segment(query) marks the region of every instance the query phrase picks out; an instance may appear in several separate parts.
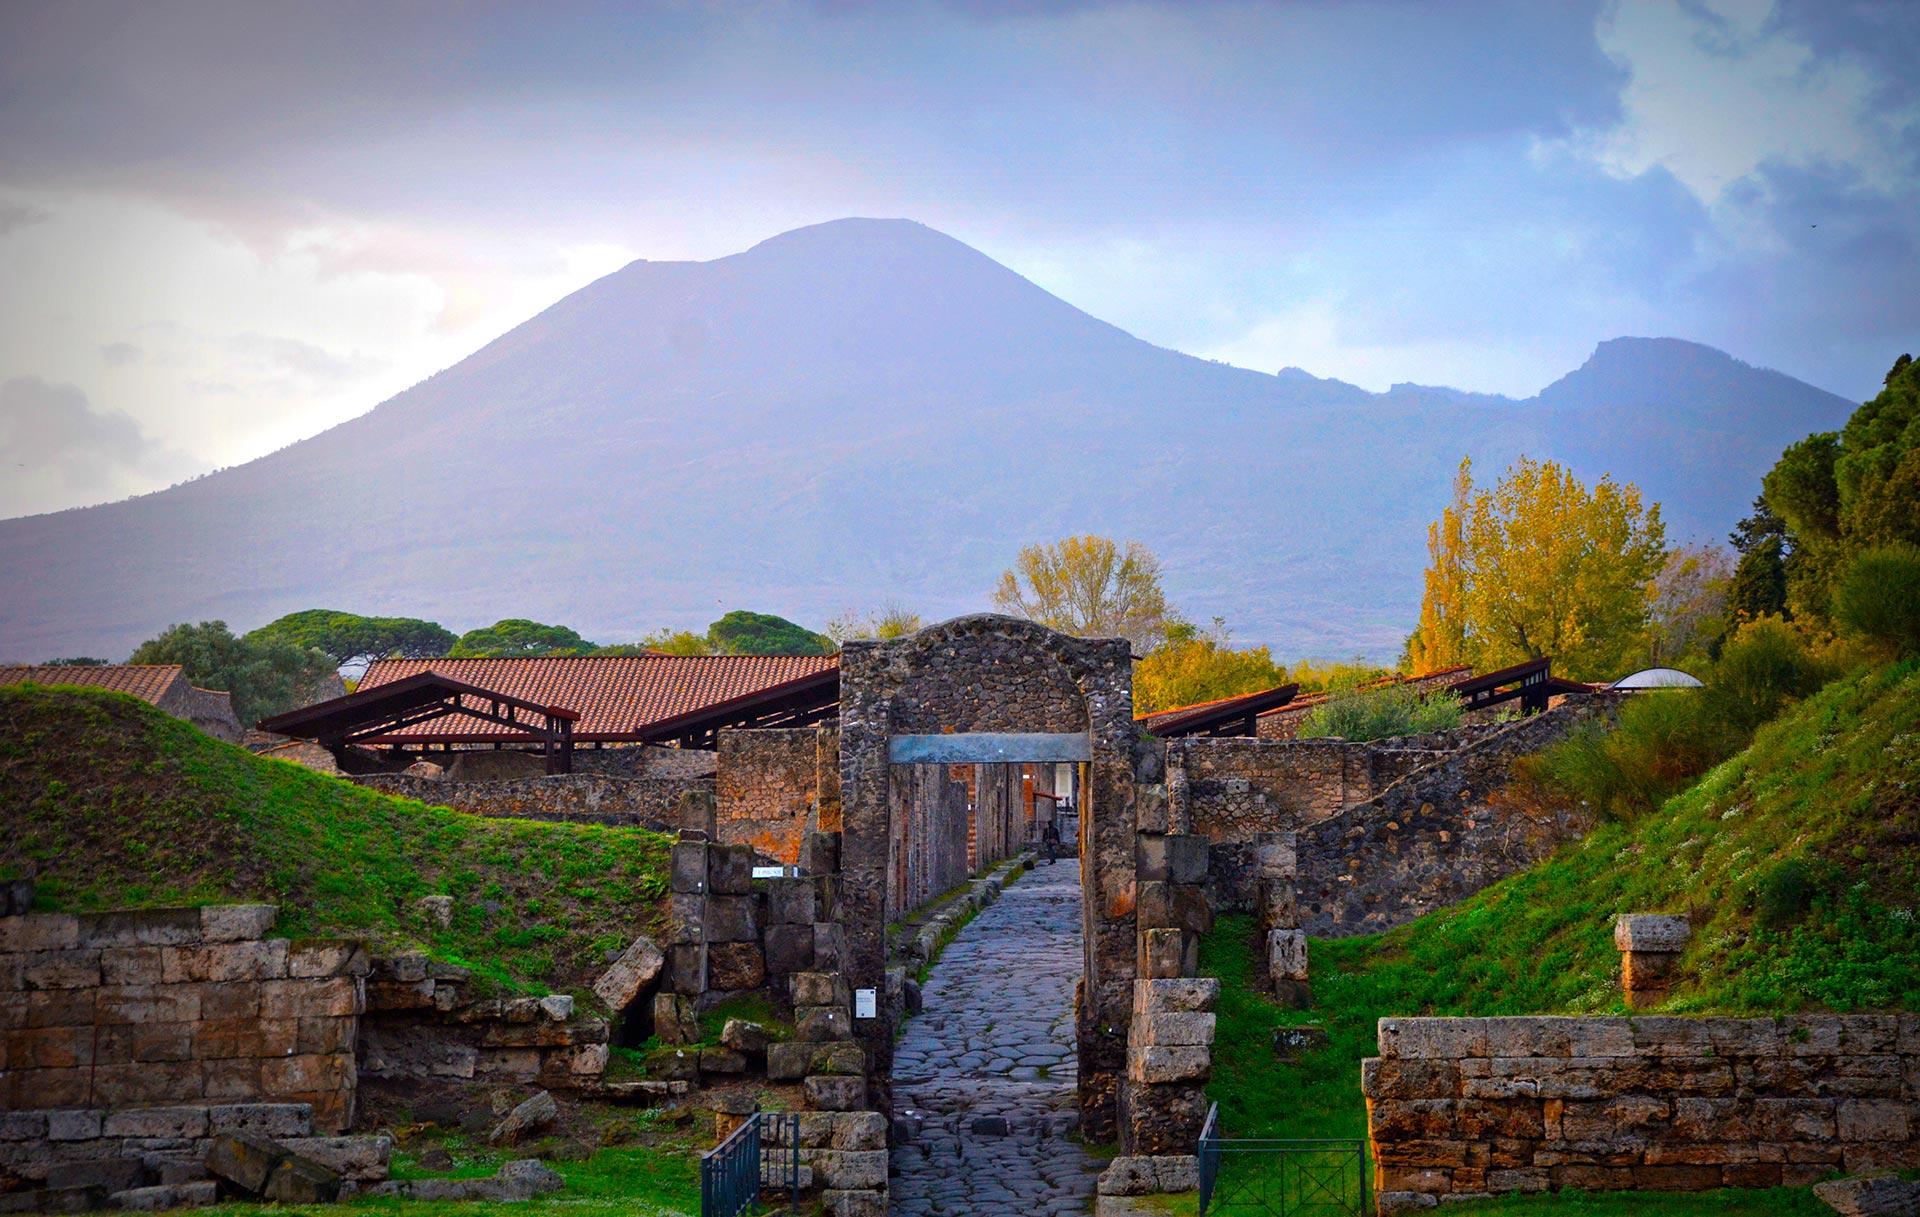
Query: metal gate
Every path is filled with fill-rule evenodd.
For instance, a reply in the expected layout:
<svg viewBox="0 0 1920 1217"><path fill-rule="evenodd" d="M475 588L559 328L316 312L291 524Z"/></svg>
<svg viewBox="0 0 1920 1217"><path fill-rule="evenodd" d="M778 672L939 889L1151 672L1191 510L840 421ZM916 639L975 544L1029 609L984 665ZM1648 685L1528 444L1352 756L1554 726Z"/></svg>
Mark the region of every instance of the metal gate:
<svg viewBox="0 0 1920 1217"><path fill-rule="evenodd" d="M792 1113L755 1112L724 1140L701 1158L701 1217L737 1217L756 1209L762 1189L784 1190L790 1202L796 1198L800 1179L799 1116Z"/></svg>
<svg viewBox="0 0 1920 1217"><path fill-rule="evenodd" d="M1370 1213L1365 1140L1325 1139L1225 1138L1220 1133L1217 1103L1209 1110L1198 1145L1199 1188L1198 1209L1199 1214L1266 1215L1273 1217L1361 1217Z"/></svg>

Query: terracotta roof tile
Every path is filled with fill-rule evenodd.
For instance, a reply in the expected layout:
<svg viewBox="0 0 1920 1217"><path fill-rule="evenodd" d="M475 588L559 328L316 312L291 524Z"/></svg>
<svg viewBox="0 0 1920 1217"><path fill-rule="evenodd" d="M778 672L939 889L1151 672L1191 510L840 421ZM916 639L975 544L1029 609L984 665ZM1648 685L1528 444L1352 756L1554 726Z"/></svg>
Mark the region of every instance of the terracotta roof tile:
<svg viewBox="0 0 1920 1217"><path fill-rule="evenodd" d="M837 668L838 656L696 656L640 655L485 659L391 659L374 661L357 687L364 690L427 671L546 706L556 706L580 714L573 738L580 742L629 740L642 728L693 711ZM433 739L451 725L430 722L403 729L381 738ZM459 734L514 736L507 727L473 720L459 720Z"/></svg>
<svg viewBox="0 0 1920 1217"><path fill-rule="evenodd" d="M0 685L23 683L74 685L107 689L129 694L156 706L182 677L182 666L175 664L109 664L103 665L0 665Z"/></svg>

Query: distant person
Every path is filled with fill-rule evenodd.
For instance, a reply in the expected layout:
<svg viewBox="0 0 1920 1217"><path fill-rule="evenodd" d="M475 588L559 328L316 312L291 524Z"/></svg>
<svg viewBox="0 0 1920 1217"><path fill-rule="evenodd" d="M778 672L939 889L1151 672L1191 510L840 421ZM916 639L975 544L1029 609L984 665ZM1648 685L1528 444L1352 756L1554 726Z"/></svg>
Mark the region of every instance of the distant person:
<svg viewBox="0 0 1920 1217"><path fill-rule="evenodd" d="M1048 818L1043 830L1042 841L1048 864L1051 865L1057 858L1061 844L1061 833L1057 814Z"/></svg>

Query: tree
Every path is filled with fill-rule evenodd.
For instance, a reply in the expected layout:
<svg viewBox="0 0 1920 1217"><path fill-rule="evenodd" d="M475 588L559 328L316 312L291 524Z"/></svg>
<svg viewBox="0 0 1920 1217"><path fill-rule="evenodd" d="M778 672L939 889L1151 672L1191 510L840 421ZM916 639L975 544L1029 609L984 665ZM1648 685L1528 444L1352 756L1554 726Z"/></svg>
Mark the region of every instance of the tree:
<svg viewBox="0 0 1920 1217"><path fill-rule="evenodd" d="M1725 634L1727 627L1727 604L1733 569L1724 551L1717 546L1685 545L1671 552L1653 584L1650 607L1652 643L1649 656L1656 663L1671 663L1691 654L1704 658L1709 647Z"/></svg>
<svg viewBox="0 0 1920 1217"><path fill-rule="evenodd" d="M1463 459L1454 479L1452 501L1428 530L1429 567L1426 572L1420 620L1406 644L1404 663L1410 673L1424 673L1455 667L1466 661L1465 572L1461 564L1465 549L1465 523L1471 508L1471 459Z"/></svg>
<svg viewBox="0 0 1920 1217"><path fill-rule="evenodd" d="M503 619L490 626L471 630L461 636L446 654L453 658L487 658L553 656L583 656L593 652L596 646L568 627L540 623L525 619Z"/></svg>
<svg viewBox="0 0 1920 1217"><path fill-rule="evenodd" d="M1920 655L1920 548L1903 542L1866 549L1854 557L1838 582L1834 598L1834 617L1844 628L1902 656Z"/></svg>
<svg viewBox="0 0 1920 1217"><path fill-rule="evenodd" d="M271 639L258 641L235 637L222 620L196 624L177 623L136 649L129 662L147 664L180 664L190 682L199 687L230 692L237 718L246 725L307 703L337 673L333 660L322 652Z"/></svg>
<svg viewBox="0 0 1920 1217"><path fill-rule="evenodd" d="M1728 540L1739 555L1727 594L1727 612L1734 622L1787 614L1787 586L1786 563L1788 541L1785 521L1770 508L1763 494L1754 500L1753 513L1739 522Z"/></svg>
<svg viewBox="0 0 1920 1217"><path fill-rule="evenodd" d="M1123 549L1109 538L1087 535L1024 547L1013 568L1004 572L992 599L998 607L1058 631L1083 637L1117 637L1127 639L1137 652L1145 652L1164 632L1170 613L1160 584L1160 561L1141 543L1129 540Z"/></svg>
<svg viewBox="0 0 1920 1217"><path fill-rule="evenodd" d="M311 609L288 614L245 635L250 640L286 642L299 647L317 649L333 658L338 667L361 666L373 660L390 657L429 658L448 654L457 637L437 623L405 617L370 617L335 610Z"/></svg>
<svg viewBox="0 0 1920 1217"><path fill-rule="evenodd" d="M1786 572L1787 602L1796 615L1824 621L1831 613L1836 584L1857 554L1872 547L1920 543L1920 366L1903 354L1886 375L1882 392L1858 408L1839 432L1817 433L1789 447L1763 481L1765 499L1784 521L1787 537Z"/></svg>
<svg viewBox="0 0 1920 1217"><path fill-rule="evenodd" d="M82 656L51 659L44 661L46 666L107 666L111 661L102 658Z"/></svg>
<svg viewBox="0 0 1920 1217"><path fill-rule="evenodd" d="M1558 464L1521 457L1492 489L1475 489L1465 462L1455 486L1456 526L1443 519L1434 531L1436 576L1428 584L1441 603L1423 603L1422 620L1459 624L1461 659L1488 670L1548 655L1574 678L1610 677L1646 647L1650 612L1649 587L1667 557L1658 505L1644 505L1638 488L1603 478L1591 489ZM1443 654L1423 633L1423 654ZM1447 606L1446 597L1457 597L1457 612Z"/></svg>
<svg viewBox="0 0 1920 1217"><path fill-rule="evenodd" d="M778 616L744 610L732 610L709 626L707 640L719 653L754 655L829 655L836 649L830 639Z"/></svg>
<svg viewBox="0 0 1920 1217"><path fill-rule="evenodd" d="M920 615L897 606L890 605L882 609L862 615L851 612L829 621L826 631L828 637L838 644L856 640L886 640L907 636L919 631L924 624Z"/></svg>
<svg viewBox="0 0 1920 1217"><path fill-rule="evenodd" d="M675 631L664 627L644 637L640 645L646 650L663 654L688 656L713 654L715 649L706 634L683 630Z"/></svg>
<svg viewBox="0 0 1920 1217"><path fill-rule="evenodd" d="M1136 712L1147 713L1276 687L1287 682L1286 669L1274 663L1268 647L1233 648L1223 618L1215 618L1211 629L1204 631L1182 620L1167 624L1162 641L1134 664L1134 695Z"/></svg>

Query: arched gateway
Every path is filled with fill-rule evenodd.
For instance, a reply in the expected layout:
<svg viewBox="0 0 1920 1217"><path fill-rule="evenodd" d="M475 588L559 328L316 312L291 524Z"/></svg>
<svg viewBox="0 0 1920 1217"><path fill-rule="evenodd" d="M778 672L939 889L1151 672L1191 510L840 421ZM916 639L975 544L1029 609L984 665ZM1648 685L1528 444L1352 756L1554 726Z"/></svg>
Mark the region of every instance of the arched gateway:
<svg viewBox="0 0 1920 1217"><path fill-rule="evenodd" d="M841 658L840 796L843 820L839 903L847 950L843 968L850 988L874 994L877 1017L855 1020L879 1085L889 1076L897 1016L886 983L885 924L914 886L915 849L902 848L911 829L895 791L897 766L958 763L1070 763L1080 766L1079 850L1082 862L1085 962L1076 1018L1082 1127L1092 1140L1115 1139L1136 975L1136 793L1141 781L1158 781L1156 756L1143 747L1133 719L1130 647L1124 640L1076 639L1014 617L975 615L949 621L898 640L847 643Z"/></svg>

